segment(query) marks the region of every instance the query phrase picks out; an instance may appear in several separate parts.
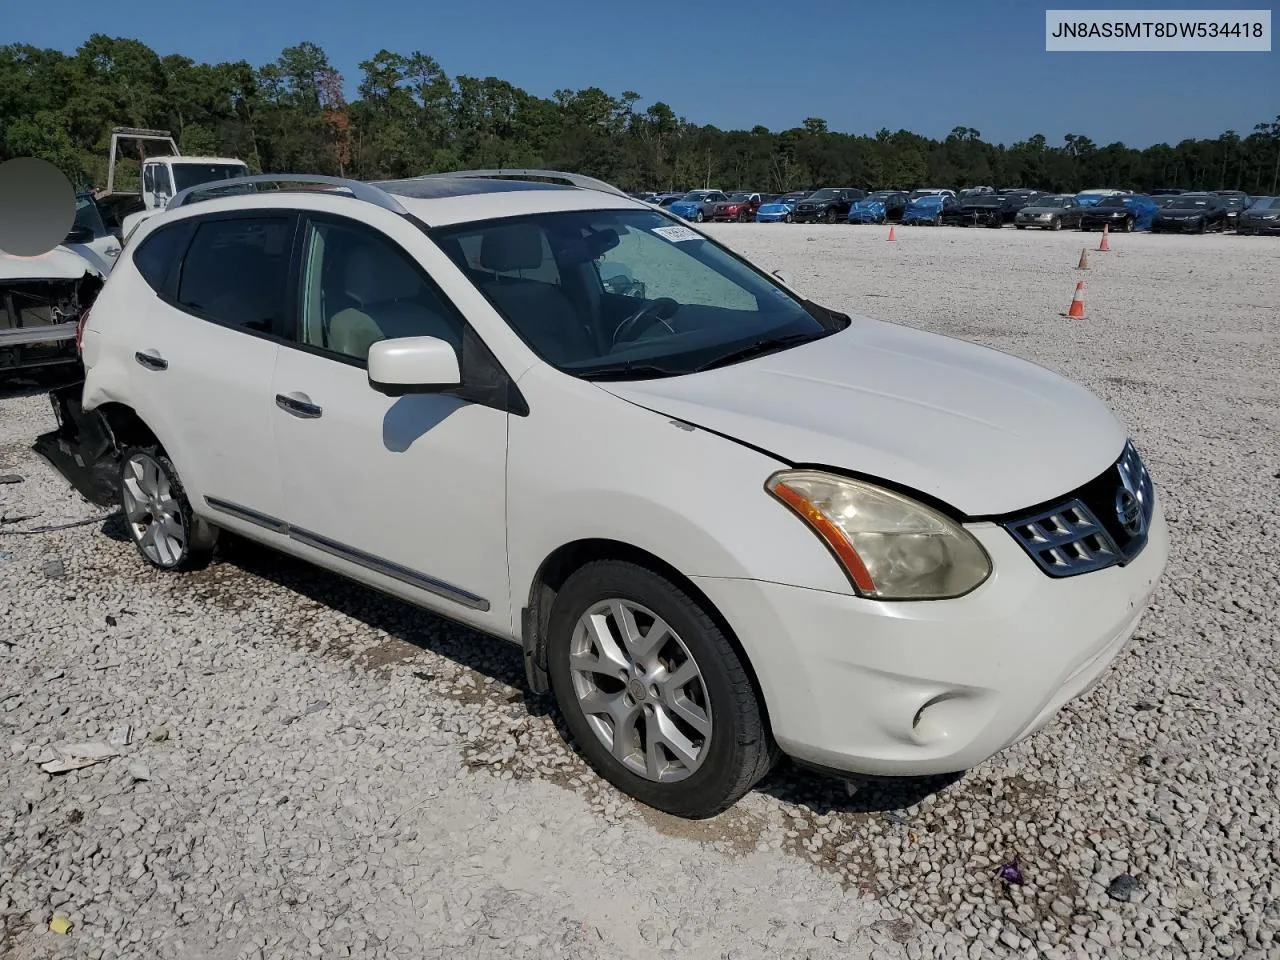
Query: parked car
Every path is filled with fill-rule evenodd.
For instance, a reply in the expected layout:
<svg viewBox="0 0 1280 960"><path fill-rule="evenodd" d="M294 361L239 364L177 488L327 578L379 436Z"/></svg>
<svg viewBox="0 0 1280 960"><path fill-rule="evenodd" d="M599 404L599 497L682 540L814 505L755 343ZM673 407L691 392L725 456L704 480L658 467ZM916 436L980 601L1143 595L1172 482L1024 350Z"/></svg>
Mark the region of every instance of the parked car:
<svg viewBox="0 0 1280 960"><path fill-rule="evenodd" d="M76 348L77 323L93 304L122 247L117 239L105 229L92 196L81 195L76 198L75 220L63 243L40 255L21 256L0 252L0 377L41 368L57 368L72 373L80 361Z"/></svg>
<svg viewBox="0 0 1280 960"><path fill-rule="evenodd" d="M968 227L980 225L998 227L1002 225L1001 210L1001 200L997 194L966 194L962 192L951 202L944 199L940 212L940 222L947 225Z"/></svg>
<svg viewBox="0 0 1280 960"><path fill-rule="evenodd" d="M1221 199L1225 208L1226 222L1226 229L1235 229L1239 216L1247 207L1250 197L1242 191L1233 191L1222 190L1211 192Z"/></svg>
<svg viewBox="0 0 1280 960"><path fill-rule="evenodd" d="M867 196L867 191L855 188L823 188L816 191L797 204L793 212L793 221L802 223L817 222L835 223L841 221L847 221L850 208L854 202Z"/></svg>
<svg viewBox="0 0 1280 960"><path fill-rule="evenodd" d="M1280 234L1280 197L1256 197L1248 208L1240 214L1236 224L1236 231L1241 234Z"/></svg>
<svg viewBox="0 0 1280 960"><path fill-rule="evenodd" d="M1079 228L1084 207L1074 195L1061 194L1041 197L1019 210L1015 216L1014 222L1017 229L1037 228L1057 231L1066 228Z"/></svg>
<svg viewBox="0 0 1280 960"><path fill-rule="evenodd" d="M908 200L908 195L903 191L882 190L873 192L852 204L847 220L852 223L872 223L901 222Z"/></svg>
<svg viewBox="0 0 1280 960"><path fill-rule="evenodd" d="M669 205L667 209L683 219L698 222L702 222L710 218L716 204L726 200L727 196L723 191L702 189L689 192L682 198Z"/></svg>
<svg viewBox="0 0 1280 960"><path fill-rule="evenodd" d="M1150 196L1140 194L1128 195L1117 194L1100 200L1097 204L1085 207L1082 211L1080 225L1082 232L1105 227L1123 232L1131 232L1135 230L1149 230L1154 213L1160 209L1160 205Z"/></svg>
<svg viewBox="0 0 1280 960"><path fill-rule="evenodd" d="M822 769L887 777L963 771L1037 732L1068 702L1089 690L1129 641L1166 567L1170 543L1160 495L1120 420L1088 390L1026 360L904 325L848 316L817 304L685 223L594 180L546 171L473 171L375 183L335 180L347 193L273 191L188 204L183 191L128 244L82 329L85 381L52 394L70 447L94 423L111 426L102 459L116 472L116 499L141 562L161 571L191 571L209 562L221 530L235 533L519 646L533 693L551 692L587 762L621 791L676 816L710 817L734 803L785 754ZM648 289L643 297L607 293L600 278L628 272ZM515 175L563 178L574 190L509 180ZM182 580L147 588L182 594Z"/></svg>
<svg viewBox="0 0 1280 960"><path fill-rule="evenodd" d="M674 203L681 200L686 196L686 192L676 192L672 193L667 193L659 194L657 199L652 202L661 208L668 208Z"/></svg>
<svg viewBox="0 0 1280 960"><path fill-rule="evenodd" d="M743 192L736 192L728 195L726 199L715 204L708 220L731 222L729 221L745 222L753 220L757 211L763 202L761 193Z"/></svg>
<svg viewBox="0 0 1280 960"><path fill-rule="evenodd" d="M810 195L811 191L795 191L780 196L773 200L763 202L757 210L755 218L756 222L793 222L793 213L795 205Z"/></svg>
<svg viewBox="0 0 1280 960"><path fill-rule="evenodd" d="M953 215L959 208L960 202L952 191L914 191L905 208L901 222L905 225L918 224L941 225L944 214Z"/></svg>
<svg viewBox="0 0 1280 960"><path fill-rule="evenodd" d="M1210 193L1188 193L1172 198L1170 202L1158 210L1152 218L1151 233L1178 232L1189 232L1204 233L1212 230L1223 231L1227 228L1227 210L1222 198Z"/></svg>

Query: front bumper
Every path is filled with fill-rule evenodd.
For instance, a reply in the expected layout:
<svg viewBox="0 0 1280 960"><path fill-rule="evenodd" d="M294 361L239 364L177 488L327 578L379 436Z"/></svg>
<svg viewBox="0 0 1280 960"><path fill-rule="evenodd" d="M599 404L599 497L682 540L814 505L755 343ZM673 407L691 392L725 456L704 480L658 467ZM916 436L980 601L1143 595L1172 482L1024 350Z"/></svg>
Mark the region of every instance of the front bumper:
<svg viewBox="0 0 1280 960"><path fill-rule="evenodd" d="M797 208L793 212L793 221L799 223L809 223L821 221L825 221L830 215L831 208L825 208L817 210L801 210ZM841 219L837 211L837 219Z"/></svg>
<svg viewBox="0 0 1280 960"><path fill-rule="evenodd" d="M1280 234L1280 220L1270 220L1242 219L1236 226L1237 232L1247 234Z"/></svg>
<svg viewBox="0 0 1280 960"><path fill-rule="evenodd" d="M1202 220L1159 220L1153 221L1151 228L1152 232L1170 232L1177 233L1200 232Z"/></svg>
<svg viewBox="0 0 1280 960"><path fill-rule="evenodd" d="M788 214L788 211L768 212L758 211L754 219L757 222L782 222Z"/></svg>
<svg viewBox="0 0 1280 960"><path fill-rule="evenodd" d="M991 556L995 570L986 583L965 597L944 601L885 603L841 594L749 580L695 578L695 582L726 617L742 642L761 685L775 738L784 752L801 761L837 771L878 776L932 775L967 770L1045 726L1066 703L1088 691L1125 646L1149 602L1168 560L1168 528L1157 500L1147 545L1131 563L1057 580L1043 574L1004 529L988 523L970 527Z"/></svg>

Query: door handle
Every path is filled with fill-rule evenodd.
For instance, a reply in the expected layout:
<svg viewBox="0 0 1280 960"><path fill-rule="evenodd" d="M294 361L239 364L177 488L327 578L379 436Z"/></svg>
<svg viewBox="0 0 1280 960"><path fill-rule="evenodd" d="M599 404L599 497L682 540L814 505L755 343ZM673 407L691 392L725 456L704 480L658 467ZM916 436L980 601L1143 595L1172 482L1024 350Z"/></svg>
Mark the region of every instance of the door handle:
<svg viewBox="0 0 1280 960"><path fill-rule="evenodd" d="M150 369L159 371L167 369L168 365L167 361L153 353L145 353L140 351L135 353L135 361L141 365Z"/></svg>
<svg viewBox="0 0 1280 960"><path fill-rule="evenodd" d="M295 393L290 395L276 394L275 401L277 406L295 416L312 419L321 417L322 408L310 402L305 394Z"/></svg>

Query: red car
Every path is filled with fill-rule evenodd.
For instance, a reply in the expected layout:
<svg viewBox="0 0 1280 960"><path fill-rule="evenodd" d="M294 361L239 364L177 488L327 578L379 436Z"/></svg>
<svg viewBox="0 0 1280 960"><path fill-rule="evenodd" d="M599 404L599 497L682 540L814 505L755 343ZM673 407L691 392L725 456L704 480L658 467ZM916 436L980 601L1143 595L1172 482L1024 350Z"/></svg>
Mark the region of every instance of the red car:
<svg viewBox="0 0 1280 960"><path fill-rule="evenodd" d="M757 211L763 201L760 193L737 192L729 194L727 200L718 202L713 209L709 220L723 222L732 221L745 222L754 220Z"/></svg>

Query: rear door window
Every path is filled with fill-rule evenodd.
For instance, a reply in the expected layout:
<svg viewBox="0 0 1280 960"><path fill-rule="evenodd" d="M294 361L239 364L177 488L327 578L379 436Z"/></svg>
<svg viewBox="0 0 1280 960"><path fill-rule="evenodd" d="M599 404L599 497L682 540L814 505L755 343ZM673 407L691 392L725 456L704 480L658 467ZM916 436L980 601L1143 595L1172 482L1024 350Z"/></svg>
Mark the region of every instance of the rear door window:
<svg viewBox="0 0 1280 960"><path fill-rule="evenodd" d="M176 297L181 307L205 319L227 326L264 333L279 332L285 325L287 280L294 220L290 217L245 217L209 219L199 223L183 261Z"/></svg>

